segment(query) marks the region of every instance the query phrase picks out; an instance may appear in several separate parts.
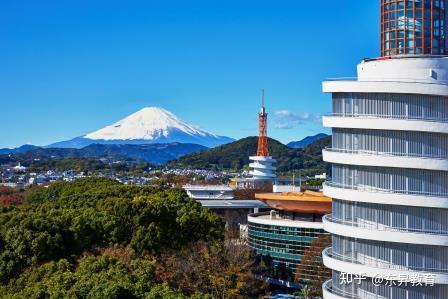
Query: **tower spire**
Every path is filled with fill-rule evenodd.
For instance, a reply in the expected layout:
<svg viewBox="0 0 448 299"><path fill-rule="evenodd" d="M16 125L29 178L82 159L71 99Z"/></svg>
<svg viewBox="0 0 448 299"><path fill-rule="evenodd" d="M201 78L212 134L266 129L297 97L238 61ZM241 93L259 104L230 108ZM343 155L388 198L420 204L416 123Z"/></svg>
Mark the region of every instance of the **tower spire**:
<svg viewBox="0 0 448 299"><path fill-rule="evenodd" d="M265 96L264 89L262 89L262 108L264 111L265 101Z"/></svg>
<svg viewBox="0 0 448 299"><path fill-rule="evenodd" d="M265 98L264 89L262 89L261 105L261 109L259 115L259 134L258 141L257 156L265 156L263 157L269 156L268 146L267 135L267 114L265 111Z"/></svg>

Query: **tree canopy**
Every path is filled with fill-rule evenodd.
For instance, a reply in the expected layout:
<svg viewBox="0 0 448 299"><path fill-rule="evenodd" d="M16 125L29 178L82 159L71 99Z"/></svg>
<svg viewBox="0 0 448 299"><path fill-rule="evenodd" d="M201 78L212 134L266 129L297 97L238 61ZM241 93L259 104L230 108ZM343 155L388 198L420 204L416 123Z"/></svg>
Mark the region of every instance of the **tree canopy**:
<svg viewBox="0 0 448 299"><path fill-rule="evenodd" d="M7 297L26 298L186 298L182 292L160 281L155 282L155 260L166 252L179 251L199 241L206 242L222 242L224 237L224 226L222 220L215 214L208 210L202 208L200 204L189 198L183 190L128 186L110 180L98 178L89 178L70 183L56 183L47 188L34 188L27 193L25 204L17 205L0 206L0 293ZM191 293L187 294L196 298L206 298L204 294Z"/></svg>

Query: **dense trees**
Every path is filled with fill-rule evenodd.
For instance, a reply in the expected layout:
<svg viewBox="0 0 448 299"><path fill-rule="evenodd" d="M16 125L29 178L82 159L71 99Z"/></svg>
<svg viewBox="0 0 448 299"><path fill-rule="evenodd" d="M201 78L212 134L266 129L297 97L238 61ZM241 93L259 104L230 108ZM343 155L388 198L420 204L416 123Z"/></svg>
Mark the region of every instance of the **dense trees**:
<svg viewBox="0 0 448 299"><path fill-rule="evenodd" d="M80 259L77 267L64 258L54 263L54 261L26 270L19 278L11 280L8 285L0 289L3 294L15 294L15 297L22 298L61 298L65 297L84 298L133 298L142 297L145 293L149 292L154 284L153 267L150 261L138 259L133 260L131 264L127 265L116 259L105 255L99 256L87 256Z"/></svg>
<svg viewBox="0 0 448 299"><path fill-rule="evenodd" d="M24 202L25 198L25 193L12 188L1 186L0 187L0 204L6 205L10 205L21 204Z"/></svg>
<svg viewBox="0 0 448 299"><path fill-rule="evenodd" d="M256 294L263 286L262 282L253 280L254 259L250 250L247 246L236 241L228 239L226 243L218 242L212 244L200 241L180 251L162 255L156 264L156 277L160 280L168 282L170 286L180 289L186 294L193 294L198 291L212 295L212 298L245 298L250 294Z"/></svg>
<svg viewBox="0 0 448 299"><path fill-rule="evenodd" d="M203 299L205 295L191 291L182 292L163 282L155 279L155 265L162 255L171 252L181 251L200 241L206 244L223 244L223 223L215 214L202 208L200 204L188 198L182 190L126 186L113 181L102 179L85 179L72 183L57 183L47 188L36 188L28 192L27 204L12 206L0 206L0 293L7 297L13 294L18 298L60 298L65 297L86 298L183 298L188 295Z"/></svg>

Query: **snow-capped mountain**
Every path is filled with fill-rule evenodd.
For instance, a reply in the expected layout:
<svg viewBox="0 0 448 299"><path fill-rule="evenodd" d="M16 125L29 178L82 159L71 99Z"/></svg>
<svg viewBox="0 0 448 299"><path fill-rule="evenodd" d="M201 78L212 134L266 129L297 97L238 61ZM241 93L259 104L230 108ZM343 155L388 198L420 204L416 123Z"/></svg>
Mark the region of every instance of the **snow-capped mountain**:
<svg viewBox="0 0 448 299"><path fill-rule="evenodd" d="M199 144L208 147L213 147L234 141L234 139L227 137L215 135L207 132L182 120L172 113L162 108L154 107L147 107L138 111L111 125L96 131L74 139L60 142L49 145L48 147L81 148L93 143L102 144L138 144L161 143L170 143L174 142Z"/></svg>

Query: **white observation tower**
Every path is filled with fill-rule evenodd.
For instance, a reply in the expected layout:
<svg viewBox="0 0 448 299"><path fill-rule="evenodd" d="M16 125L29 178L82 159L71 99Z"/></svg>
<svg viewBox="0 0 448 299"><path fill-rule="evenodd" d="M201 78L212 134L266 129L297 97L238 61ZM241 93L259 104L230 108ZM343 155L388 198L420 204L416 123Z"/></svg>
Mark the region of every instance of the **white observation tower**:
<svg viewBox="0 0 448 299"><path fill-rule="evenodd" d="M258 140L257 155L249 158L252 162L249 166L251 167L250 175L252 175L254 180L266 180L271 181L276 178L275 172L276 168L272 165L277 161L269 155L267 133L267 114L265 110L264 103L264 90L262 90L262 104L261 109L259 113L259 135Z"/></svg>

